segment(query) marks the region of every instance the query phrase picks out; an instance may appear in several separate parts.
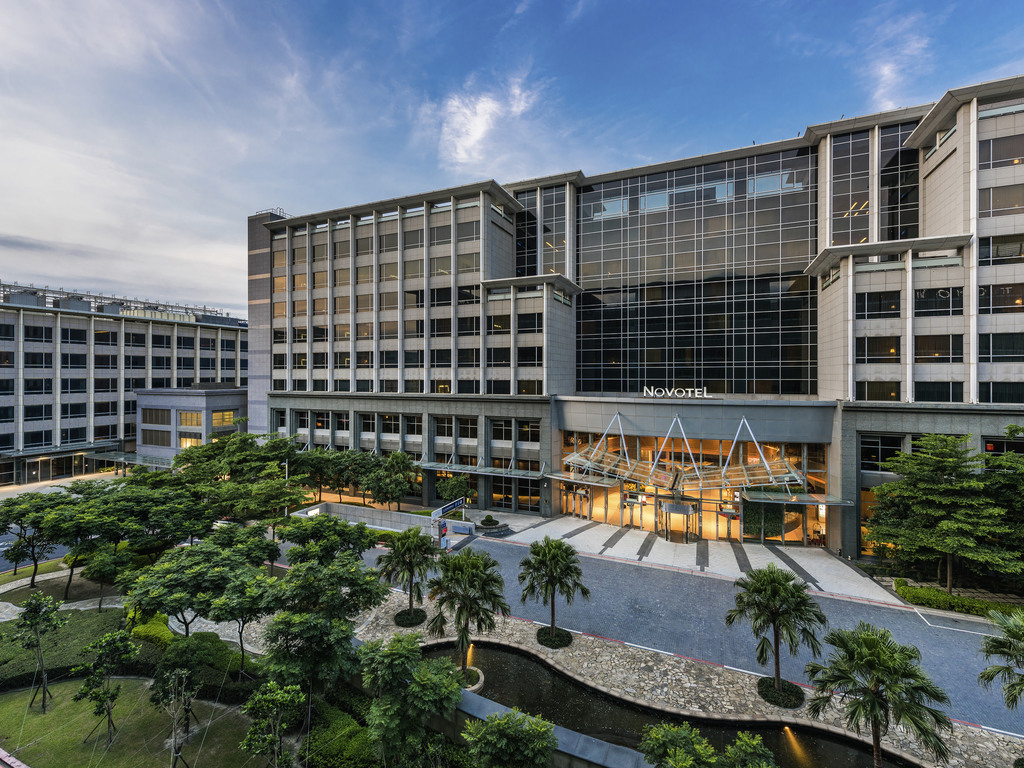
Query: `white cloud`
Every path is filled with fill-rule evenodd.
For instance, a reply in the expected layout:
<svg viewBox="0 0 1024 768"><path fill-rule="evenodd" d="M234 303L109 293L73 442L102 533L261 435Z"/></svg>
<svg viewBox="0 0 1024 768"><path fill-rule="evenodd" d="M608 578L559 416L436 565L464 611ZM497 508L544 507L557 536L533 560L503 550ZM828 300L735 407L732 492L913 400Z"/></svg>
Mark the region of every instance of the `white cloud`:
<svg viewBox="0 0 1024 768"><path fill-rule="evenodd" d="M916 12L899 15L893 6L886 5L872 10L867 18L857 26L862 44L853 55L871 93L872 109L887 110L919 103L919 98L915 96L918 80L931 71L933 65L932 40L928 30L942 20L943 13L934 8L928 13Z"/></svg>

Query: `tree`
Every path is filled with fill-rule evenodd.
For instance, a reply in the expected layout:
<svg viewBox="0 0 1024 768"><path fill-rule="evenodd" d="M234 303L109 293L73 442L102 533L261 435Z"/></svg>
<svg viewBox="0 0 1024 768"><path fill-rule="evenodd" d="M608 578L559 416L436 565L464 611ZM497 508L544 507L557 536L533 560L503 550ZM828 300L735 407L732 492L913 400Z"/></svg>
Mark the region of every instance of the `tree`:
<svg viewBox="0 0 1024 768"><path fill-rule="evenodd" d="M13 562L30 561L33 565L29 586L35 588L39 564L56 549L56 542L48 538L48 534L43 528L42 523L46 514L64 501L62 495L51 493L30 492L0 500L0 528L13 532L18 538L7 550L7 557Z"/></svg>
<svg viewBox="0 0 1024 768"><path fill-rule="evenodd" d="M308 479L312 487L316 489L317 501L322 501L323 488L330 483L333 476L331 454L320 446L311 450L299 452L295 458L292 468L295 472L305 475Z"/></svg>
<svg viewBox="0 0 1024 768"><path fill-rule="evenodd" d="M1019 555L1006 549L997 539L1012 532L1004 520L1005 510L995 504L987 492L985 479L980 475L985 459L964 446L968 437L930 434L915 440L913 453L900 453L883 463L883 468L900 475L899 479L876 487L876 518L868 522L869 534L875 540L907 551L913 557L937 553L945 556L947 591L952 592L957 557L1005 573L1015 573L1024 570L1024 564Z"/></svg>
<svg viewBox="0 0 1024 768"><path fill-rule="evenodd" d="M131 567L132 557L129 551L110 544L104 544L95 550L82 570L82 576L87 579L101 584L113 586ZM101 593L98 603L98 612L102 612L103 597Z"/></svg>
<svg viewBox="0 0 1024 768"><path fill-rule="evenodd" d="M49 596L44 596L39 592L32 592L21 605L23 609L16 622L15 640L20 642L23 648L34 651L36 656L38 675L29 707L33 705L37 694L42 693L41 705L43 714L46 713L47 697L53 698L48 686L48 679L42 640L45 635L58 630L64 626L69 618L58 611L62 603Z"/></svg>
<svg viewBox="0 0 1024 768"><path fill-rule="evenodd" d="M590 591L582 582L582 571L576 549L566 541L545 536L542 541L533 541L530 546L529 555L521 560L518 579L523 588L521 600L524 604L529 598L550 604L550 625L548 631L549 639L554 640L556 631L555 614L555 598L560 593L565 599L567 604L571 605L577 593L589 601Z"/></svg>
<svg viewBox="0 0 1024 768"><path fill-rule="evenodd" d="M649 763L657 768L712 768L716 762L715 749L691 724L672 725L664 723L658 725L645 727L639 749Z"/></svg>
<svg viewBox="0 0 1024 768"><path fill-rule="evenodd" d="M1024 695L1024 609L1018 609L1009 614L996 611L989 612L989 618L1000 630L1002 635L998 637L990 636L983 638L981 650L987 661L994 657L999 659L1002 663L990 665L979 674L979 681L987 688L997 680L1001 681L1004 701L1008 709L1016 709Z"/></svg>
<svg viewBox="0 0 1024 768"><path fill-rule="evenodd" d="M283 735L300 710L302 702L302 693L298 686L280 686L271 680L255 692L242 707L242 712L252 718L252 723L240 745L241 749L256 754L268 756L269 764L273 768L291 765L292 759L283 746Z"/></svg>
<svg viewBox="0 0 1024 768"><path fill-rule="evenodd" d="M291 564L313 560L322 564L331 563L340 552L348 552L358 557L376 544L377 534L361 522L355 524L327 514L321 514L303 518L299 517L290 519L280 532L281 538L297 545L288 550L287 557Z"/></svg>
<svg viewBox="0 0 1024 768"><path fill-rule="evenodd" d="M716 763L716 768L778 768L773 753L765 746L760 735L756 735L743 731L739 731L735 741L727 747Z"/></svg>
<svg viewBox="0 0 1024 768"><path fill-rule="evenodd" d="M489 715L485 720L471 720L467 722L462 734L468 744L471 757L475 765L481 768L545 768L550 765L551 759L558 744L552 724L540 718L523 714L517 708L505 713Z"/></svg>
<svg viewBox="0 0 1024 768"><path fill-rule="evenodd" d="M363 503L366 504L367 479L382 466L384 459L377 453L355 449L351 449L344 452L346 456L346 464L345 479L350 480L347 484L358 488L362 496Z"/></svg>
<svg viewBox="0 0 1024 768"><path fill-rule="evenodd" d="M235 621L237 628L237 633L241 657L239 674L245 674L245 656L244 630L250 624L263 618L271 613L270 596L276 579L267 576L256 567L248 566L233 572L220 594L213 598L208 613L209 619L216 622Z"/></svg>
<svg viewBox="0 0 1024 768"><path fill-rule="evenodd" d="M997 506L1005 509L1004 522L1010 530L999 540L1005 548L1020 555L1024 555L1024 454L1010 451L1000 454L986 454L986 471L984 475L987 491ZM1024 433L1024 426L1010 425L1006 430L1006 439L1011 440L1019 440Z"/></svg>
<svg viewBox="0 0 1024 768"><path fill-rule="evenodd" d="M386 644L383 640L370 641L358 649L364 686L374 696L367 719L370 732L380 746L386 764L410 765L426 739L426 723L432 715L447 716L454 710L462 696L460 677L453 663L447 659L423 660L418 634L393 636Z"/></svg>
<svg viewBox="0 0 1024 768"><path fill-rule="evenodd" d="M90 507L88 501L76 501L72 499L66 499L64 504L53 509L43 518L42 525L48 539L68 548L65 560L69 567L69 574L64 591L64 600L68 601L71 586L76 567L102 543L104 534L107 529L115 526L116 522L95 513Z"/></svg>
<svg viewBox="0 0 1024 768"><path fill-rule="evenodd" d="M227 549L238 554L249 564L258 568L267 563L274 564L280 556L280 549L276 542L266 537L266 526L259 525L247 526L227 524L216 528L206 537L205 541L222 549Z"/></svg>
<svg viewBox="0 0 1024 768"><path fill-rule="evenodd" d="M948 715L929 704L949 704L949 697L927 675L919 665L921 655L916 647L897 643L888 630L860 622L854 630L834 629L824 639L833 648L824 663L810 662L805 670L815 690L807 709L811 717L821 717L833 703L837 702L847 727L860 734L862 726L870 728L875 768L882 768L881 739L894 723L917 737L922 746L940 761L949 760L949 750L940 734L953 732Z"/></svg>
<svg viewBox="0 0 1024 768"><path fill-rule="evenodd" d="M445 477L439 477L435 483L435 489L439 498L445 501L451 501L456 499L465 498L468 503L473 492L469 476L465 474L453 474Z"/></svg>
<svg viewBox="0 0 1024 768"><path fill-rule="evenodd" d="M163 709L171 718L171 732L170 736L172 760L171 768L175 767L182 760L181 749L183 742L187 740L192 706L200 687L194 680L194 675L191 669L179 667L165 670L158 669L155 675L150 700L153 704Z"/></svg>
<svg viewBox="0 0 1024 768"><path fill-rule="evenodd" d="M390 511L391 503L398 503L398 511L400 511L401 500L405 497L408 485L403 478L388 471L387 467L381 467L364 479L362 486L364 491L369 493L373 501L380 504L386 504Z"/></svg>
<svg viewBox="0 0 1024 768"><path fill-rule="evenodd" d="M783 641L787 644L792 655L797 655L801 645L806 645L815 657L821 652L821 644L814 632L827 625L827 619L821 609L808 593L807 584L797 580L795 574L769 563L765 568L753 569L734 583L740 591L734 596L735 606L726 613L726 625L731 626L740 619L749 620L754 636L760 639L755 650L758 664L766 665L770 655L774 660L775 689L781 692L780 646ZM771 631L771 641L767 636Z"/></svg>
<svg viewBox="0 0 1024 768"><path fill-rule="evenodd" d="M85 679L80 689L73 697L74 702L89 699L94 705L94 715L105 719L107 727L107 746L109 750L116 729L112 714L121 690L121 684L113 684L113 677L120 672L122 668L138 654L140 648L133 643L129 632L122 630L105 634L98 640L86 646L83 652L95 654L95 659L88 665L77 667L71 672L76 675L85 674ZM88 736L90 736L103 723L102 719Z"/></svg>
<svg viewBox="0 0 1024 768"><path fill-rule="evenodd" d="M434 544L431 535L422 533L418 526L398 533L392 538L390 550L378 557L377 566L383 578L390 583L401 583L406 586L409 597L408 617L412 617L414 609L413 601L423 602L422 584L436 567L436 557L443 551Z"/></svg>
<svg viewBox="0 0 1024 768"><path fill-rule="evenodd" d="M504 581L498 569L498 563L486 552L474 552L469 546L454 554L443 553L437 561L439 573L428 581L427 587L430 598L435 601L437 612L429 621L428 630L432 636L443 637L447 628L446 610L453 614L456 636L455 646L460 658L460 666L465 672L470 641L470 626L473 625L478 633L490 631L496 626L495 615L509 616L510 608L504 596Z"/></svg>

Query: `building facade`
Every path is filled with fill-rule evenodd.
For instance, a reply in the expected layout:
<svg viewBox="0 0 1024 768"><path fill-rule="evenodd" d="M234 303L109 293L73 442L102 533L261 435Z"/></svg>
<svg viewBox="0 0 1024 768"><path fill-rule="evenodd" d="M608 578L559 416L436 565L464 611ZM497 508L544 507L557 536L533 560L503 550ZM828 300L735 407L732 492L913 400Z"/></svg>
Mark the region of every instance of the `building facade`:
<svg viewBox="0 0 1024 768"><path fill-rule="evenodd" d="M148 389L169 390L219 382L241 388L247 381L247 331L245 322L206 308L141 302L137 300L3 283L0 287L0 485L41 481L86 473L120 462L138 463L137 392Z"/></svg>
<svg viewBox="0 0 1024 768"><path fill-rule="evenodd" d="M219 383L198 383L186 388L158 389L144 389L136 392L137 410L137 463L161 469L171 464L175 455L183 449L210 442L217 437L237 431L246 431L247 409L247 389L229 381Z"/></svg>
<svg viewBox="0 0 1024 768"><path fill-rule="evenodd" d="M977 450L1005 450L1004 429L1024 416L1024 77L950 90L936 103L811 126L795 139L588 177L580 171L503 185L492 181L296 217L270 210L249 218L252 429L295 435L302 444L412 453L424 469L424 502L433 501L433 478L446 471L470 474L483 507L532 514L571 514L654 530L669 537L700 536L826 546L854 557L870 551L860 526L871 513L874 486L888 478L879 463L923 432L970 434Z"/></svg>

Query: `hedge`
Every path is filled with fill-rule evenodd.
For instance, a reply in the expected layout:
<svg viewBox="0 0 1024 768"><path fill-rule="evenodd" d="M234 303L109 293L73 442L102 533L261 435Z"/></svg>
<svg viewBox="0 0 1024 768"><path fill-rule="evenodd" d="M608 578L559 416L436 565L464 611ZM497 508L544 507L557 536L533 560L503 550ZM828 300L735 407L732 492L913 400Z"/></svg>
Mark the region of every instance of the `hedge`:
<svg viewBox="0 0 1024 768"><path fill-rule="evenodd" d="M1007 613L1022 609L1022 606L950 594L943 590L932 587L910 587L905 579L897 578L894 582L894 589L899 596L908 602L915 605L982 616L986 616L992 610Z"/></svg>
<svg viewBox="0 0 1024 768"><path fill-rule="evenodd" d="M168 626L168 617L160 613L156 613L144 623L136 624L131 633L134 638L151 643L162 651L167 649L174 640L175 636Z"/></svg>
<svg viewBox="0 0 1024 768"><path fill-rule="evenodd" d="M367 729L362 727L350 714L319 700L316 709L316 724L307 738L302 750L303 754L308 754L305 768L375 768L380 765L375 745Z"/></svg>
<svg viewBox="0 0 1024 768"><path fill-rule="evenodd" d="M372 701L371 697L353 687L349 684L342 682L332 688L328 694L330 703L351 715L361 724L366 724Z"/></svg>

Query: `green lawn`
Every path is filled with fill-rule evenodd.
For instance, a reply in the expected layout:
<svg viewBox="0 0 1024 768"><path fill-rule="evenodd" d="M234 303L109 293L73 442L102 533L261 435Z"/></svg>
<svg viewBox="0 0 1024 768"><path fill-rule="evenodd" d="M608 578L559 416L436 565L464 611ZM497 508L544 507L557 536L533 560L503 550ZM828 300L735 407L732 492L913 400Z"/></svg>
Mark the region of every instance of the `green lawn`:
<svg viewBox="0 0 1024 768"><path fill-rule="evenodd" d="M38 582L36 588L23 587L0 595L0 600L18 605L28 598L32 591L39 591L46 595L52 596L59 600L63 600L67 578L59 579L54 579ZM113 585L103 585L83 578L77 573L73 576L68 602L75 602L100 597L116 597L119 593Z"/></svg>
<svg viewBox="0 0 1024 768"><path fill-rule="evenodd" d="M0 586L25 578L29 578L32 574L32 566L30 562L27 566L23 564L19 566L16 576L12 571L10 571L0 574ZM55 560L41 563L37 572L37 576L62 570L61 560Z"/></svg>
<svg viewBox="0 0 1024 768"><path fill-rule="evenodd" d="M146 681L135 679L122 680L122 693L114 712L118 733L110 750L106 751L106 729L102 725L90 740L82 742L98 720L92 713L91 703L70 701L80 684L70 681L53 686L54 699L43 716L38 706L27 709L30 692L22 691L0 696L0 746L34 768L66 768L70 766L101 766L108 768L164 768L170 764L170 751L164 745L169 733L169 719L163 711L150 703ZM194 708L203 727L195 731L181 753L191 768L231 768L247 764L262 765L262 758L255 759L237 748L248 726L247 720L234 708L216 707L200 701Z"/></svg>

